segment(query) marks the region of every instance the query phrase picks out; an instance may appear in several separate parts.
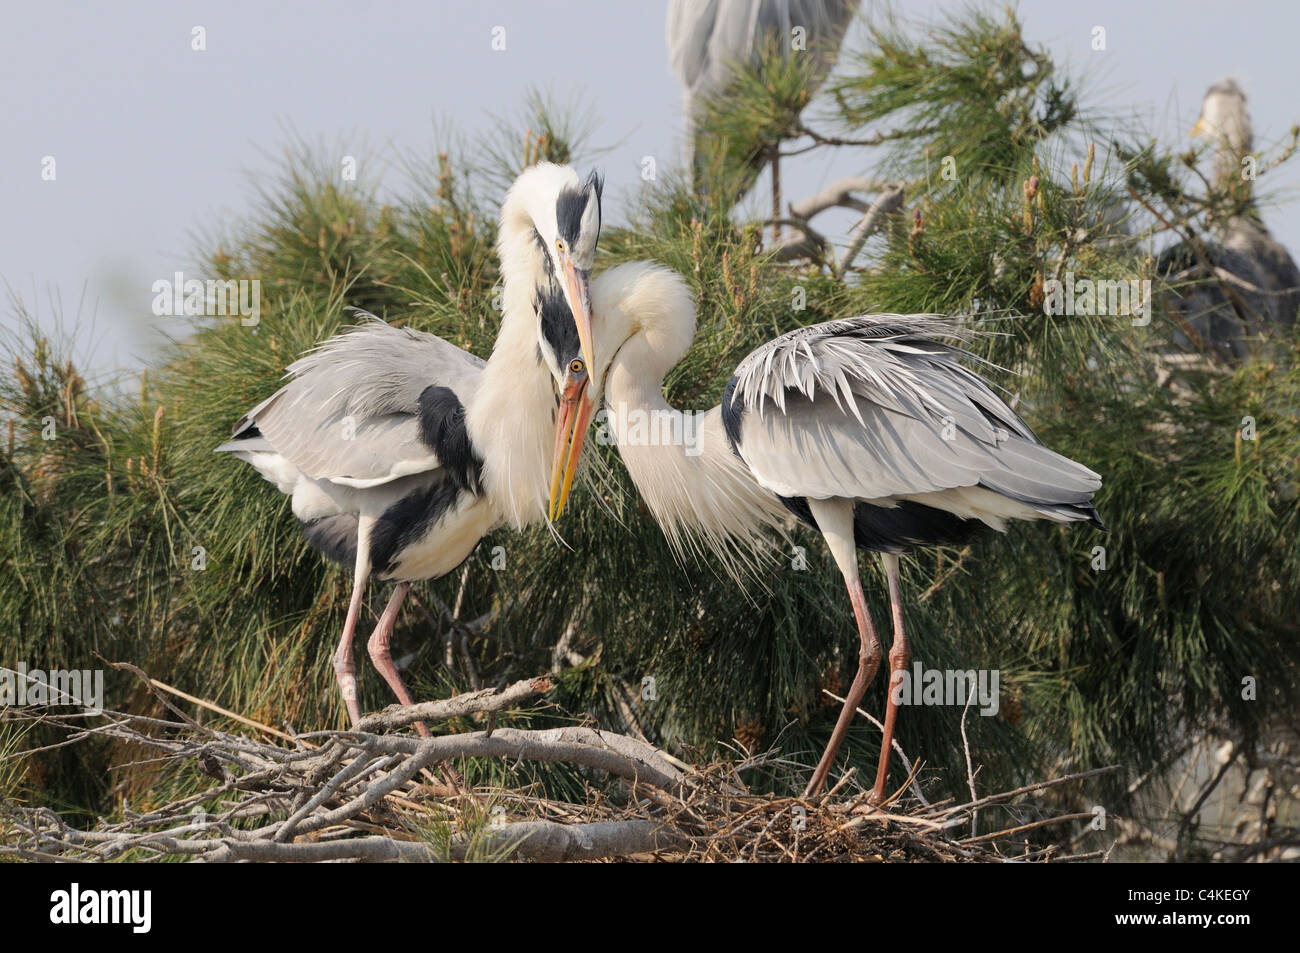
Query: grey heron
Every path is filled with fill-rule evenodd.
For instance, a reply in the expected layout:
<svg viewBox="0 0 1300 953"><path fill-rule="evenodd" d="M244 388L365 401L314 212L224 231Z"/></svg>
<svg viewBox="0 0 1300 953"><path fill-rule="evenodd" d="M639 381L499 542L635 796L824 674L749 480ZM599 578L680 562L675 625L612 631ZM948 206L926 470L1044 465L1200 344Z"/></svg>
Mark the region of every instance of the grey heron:
<svg viewBox="0 0 1300 953"><path fill-rule="evenodd" d="M665 374L683 357L693 340L696 318L693 297L678 274L649 262L611 268L591 284L596 364L569 385L604 396L607 424L630 476L648 509L676 545L686 538L725 556L729 546L751 547L789 511L822 535L844 579L857 623L860 649L857 673L827 746L807 788L807 797L819 794L853 715L880 663L881 649L864 597L857 562L857 549L877 552L886 571L892 614L891 685L873 799L882 801L898 703L894 690L910 659L899 580L899 555L914 547L962 542L987 529L1002 531L1008 519L1101 522L1090 500L1102 483L1095 472L1047 448L965 361L972 355L950 341L962 338L956 325L931 315L877 315L848 318L796 329L752 351L736 368L719 405L702 414L690 447L640 439L635 423L649 415L675 414L661 393Z"/></svg>
<svg viewBox="0 0 1300 953"><path fill-rule="evenodd" d="M287 368L292 380L237 421L232 438L217 449L242 458L286 495L309 543L330 558L353 567L353 590L333 666L352 723L360 719L352 644L368 578L397 582L368 645L370 659L403 704L412 701L391 658L389 643L398 611L412 581L441 577L464 561L484 535L502 523L520 528L561 512L576 459L562 457L563 446L578 449L593 405L578 389L561 390L564 378L592 359L588 280L600 229L601 179L594 173L584 182L571 168L544 163L526 170L511 187L502 206L498 244L503 284L501 327L491 355L486 362L433 335L372 320L331 338Z"/></svg>
<svg viewBox="0 0 1300 953"><path fill-rule="evenodd" d="M1157 261L1157 271L1172 281L1188 283L1178 289L1174 310L1183 317L1185 329L1223 357L1237 361L1260 351L1262 343L1279 331L1288 332L1295 325L1300 304L1300 271L1287 249L1270 234L1249 194L1252 179L1242 161L1252 162L1253 136L1244 93L1236 82L1228 78L1208 88L1192 135L1208 139L1214 151L1213 184L1229 194L1245 192L1243 206L1210 222L1214 241L1201 241L1202 250L1184 241L1163 250Z"/></svg>
<svg viewBox="0 0 1300 953"><path fill-rule="evenodd" d="M701 103L725 92L737 65L746 65L758 61L772 37L780 38L782 51L791 52L792 30L797 27L805 29L806 55L815 57L810 74L809 95L817 89L831 70L844 35L859 6L861 0L670 0L666 20L666 41L671 67L683 91L683 116L687 154L696 169L701 165L695 135L697 111ZM774 206L779 206L779 157L771 156ZM774 218L782 217L780 207L774 207Z"/></svg>

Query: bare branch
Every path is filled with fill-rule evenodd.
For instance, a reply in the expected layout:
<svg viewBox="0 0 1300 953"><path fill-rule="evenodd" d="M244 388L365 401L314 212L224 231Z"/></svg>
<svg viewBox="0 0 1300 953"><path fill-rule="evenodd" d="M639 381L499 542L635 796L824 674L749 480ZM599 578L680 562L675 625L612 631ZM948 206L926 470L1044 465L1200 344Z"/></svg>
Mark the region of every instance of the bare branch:
<svg viewBox="0 0 1300 953"><path fill-rule="evenodd" d="M409 706L390 706L379 712L366 715L356 726L357 733L377 733L391 731L421 721L428 722L443 721L475 713L501 711L513 707L529 698L544 694L553 688L553 683L547 676L517 681L500 691L487 689L466 693L452 698L420 703Z"/></svg>
<svg viewBox="0 0 1300 953"><path fill-rule="evenodd" d="M886 216L901 209L904 201L904 191L902 185L896 184L888 188L880 194L863 217L850 233L848 246L840 262L839 271L842 275L846 272L868 238L882 227Z"/></svg>
<svg viewBox="0 0 1300 953"><path fill-rule="evenodd" d="M771 250L772 260L780 262L785 262L803 259L822 261L827 244L825 237L805 221L797 219L782 219L778 221L799 230L798 233L783 236L781 241L774 244Z"/></svg>
<svg viewBox="0 0 1300 953"><path fill-rule="evenodd" d="M863 177L845 177L834 182L816 194L788 207L793 218L808 220L825 210L834 207L850 208L865 213L869 208L868 203L853 196L853 192L877 193L889 188L891 184L881 180Z"/></svg>

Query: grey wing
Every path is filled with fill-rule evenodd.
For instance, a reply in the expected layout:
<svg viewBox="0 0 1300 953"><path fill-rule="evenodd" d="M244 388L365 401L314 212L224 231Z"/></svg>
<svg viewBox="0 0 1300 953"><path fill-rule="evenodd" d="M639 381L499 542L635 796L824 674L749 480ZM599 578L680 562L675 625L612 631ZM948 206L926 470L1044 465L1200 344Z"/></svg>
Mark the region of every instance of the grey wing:
<svg viewBox="0 0 1300 953"><path fill-rule="evenodd" d="M671 68L689 98L722 92L736 63L748 63L762 49L766 36L773 35L789 38L794 27L804 27L809 50L816 50L821 56L819 74L814 81L817 85L829 70L847 27L859 7L859 0L670 0L667 17L666 36Z"/></svg>
<svg viewBox="0 0 1300 953"><path fill-rule="evenodd" d="M706 63L709 43L720 0L670 0L667 11L666 38L670 66L679 83L689 92L694 89Z"/></svg>
<svg viewBox="0 0 1300 953"><path fill-rule="evenodd" d="M372 320L331 338L287 368L294 379L238 421L232 439L217 449L225 452L273 451L305 476L357 488L376 486L404 476L436 469L441 464L432 445L423 438L420 414L421 397L429 386L450 389L463 407L476 391L484 362L438 337Z"/></svg>
<svg viewBox="0 0 1300 953"><path fill-rule="evenodd" d="M970 355L942 339L960 337L961 331L933 316L887 315L831 322L793 331L756 350L741 363L723 401L735 447L760 483L781 496L883 500L978 486L1026 504L1048 506L1086 505L1101 481L1091 470L1042 446L1024 423L962 359Z"/></svg>

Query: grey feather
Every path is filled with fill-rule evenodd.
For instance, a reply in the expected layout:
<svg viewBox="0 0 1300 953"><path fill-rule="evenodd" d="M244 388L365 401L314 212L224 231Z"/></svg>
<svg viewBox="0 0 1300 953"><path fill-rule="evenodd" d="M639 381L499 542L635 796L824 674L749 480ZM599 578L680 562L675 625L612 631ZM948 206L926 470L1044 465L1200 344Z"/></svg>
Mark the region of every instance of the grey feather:
<svg viewBox="0 0 1300 953"><path fill-rule="evenodd" d="M670 0L666 20L666 37L670 66L683 89L683 108L688 148L693 148L696 113L700 102L725 91L737 64L746 65L757 60L770 38L778 38L782 50L789 50L793 27L803 27L807 47L798 55L816 57L808 93L815 92L833 66L846 31L860 5L860 0Z"/></svg>
<svg viewBox="0 0 1300 953"><path fill-rule="evenodd" d="M792 331L755 350L739 365L731 399L744 407L736 449L760 483L781 496L885 500L966 487L981 487L1036 508L1087 504L1101 480L1093 471L1042 446L1028 428L975 371L960 362L973 356L943 339L959 339L971 333L933 315L877 315L829 322Z"/></svg>
<svg viewBox="0 0 1300 953"><path fill-rule="evenodd" d="M267 445L307 476L353 487L375 486L412 474L436 469L440 463L432 447L422 439L418 413L420 394L431 385L450 388L465 406L476 391L484 362L434 335L389 325L370 315L370 321L341 332L289 366L290 382L243 417L234 428L235 439L218 449L231 451L266 449L249 445L240 435L255 426Z"/></svg>

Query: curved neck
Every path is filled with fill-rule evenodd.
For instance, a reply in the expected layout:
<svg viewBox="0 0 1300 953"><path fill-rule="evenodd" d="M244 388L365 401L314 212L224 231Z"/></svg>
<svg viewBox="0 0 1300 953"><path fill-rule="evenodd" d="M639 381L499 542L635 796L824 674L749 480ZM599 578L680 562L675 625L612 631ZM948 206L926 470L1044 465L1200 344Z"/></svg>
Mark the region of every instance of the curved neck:
<svg viewBox="0 0 1300 953"><path fill-rule="evenodd" d="M606 420L625 465L639 493L676 552L711 552L720 557L728 571L737 576L756 567L758 554L770 543L760 532L765 527L781 527L785 514L776 496L760 487L730 447L721 419L721 407L699 412L674 409L661 393L665 370L653 370L667 359L639 334L628 340L612 362L606 384Z"/></svg>
<svg viewBox="0 0 1300 953"><path fill-rule="evenodd" d="M545 519L556 403L553 379L538 349L537 290L553 283L536 242L531 217L507 206L503 211L498 247L502 280L502 318L500 330L476 392L466 409L466 423L472 443L483 460L482 482L486 496L499 510L500 518L518 528Z"/></svg>

